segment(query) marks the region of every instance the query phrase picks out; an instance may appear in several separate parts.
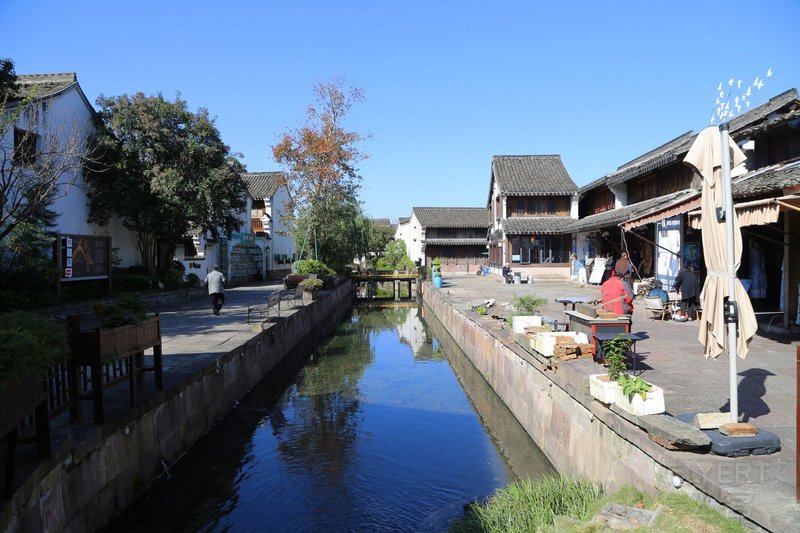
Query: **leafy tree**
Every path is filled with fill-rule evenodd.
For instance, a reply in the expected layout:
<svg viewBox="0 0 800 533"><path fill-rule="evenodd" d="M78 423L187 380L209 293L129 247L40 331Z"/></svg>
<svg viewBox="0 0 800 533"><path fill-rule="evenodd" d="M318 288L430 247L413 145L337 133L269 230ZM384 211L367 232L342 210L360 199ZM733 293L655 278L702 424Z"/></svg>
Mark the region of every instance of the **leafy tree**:
<svg viewBox="0 0 800 533"><path fill-rule="evenodd" d="M368 252L377 256L381 256L385 253L387 246L394 238L395 229L391 226L376 224L367 219L369 223L368 228L368 240L367 244L368 248Z"/></svg>
<svg viewBox="0 0 800 533"><path fill-rule="evenodd" d="M356 132L345 130L343 122L353 105L363 99L362 90L348 86L339 78L315 87L316 103L307 108L307 123L299 129L285 133L272 150L275 161L287 168L285 179L291 195L286 207L284 221L290 225L295 222L295 241L301 248L310 241L316 243L317 257L338 270L354 260L359 251L358 242L363 242L363 237L358 229L358 220L362 217L358 197L361 179L356 166L366 158L358 149L364 137Z"/></svg>
<svg viewBox="0 0 800 533"><path fill-rule="evenodd" d="M392 266L392 268L398 268L397 266L407 254L406 246L404 240L392 240L387 244L384 256L386 263Z"/></svg>
<svg viewBox="0 0 800 533"><path fill-rule="evenodd" d="M360 206L354 198L341 198L334 194L330 193L315 205L313 210L303 211L296 219L292 231L292 235L303 257L317 257L338 272L344 272L362 250L361 233L358 221L361 216ZM317 220L325 220L324 224L312 230Z"/></svg>
<svg viewBox="0 0 800 533"><path fill-rule="evenodd" d="M95 165L89 175L90 220L105 224L113 214L119 215L127 228L137 233L137 242L142 262L152 274L158 264L163 271L168 267L177 242L192 229L208 232L215 238L239 229L241 225L240 214L246 206L245 195L246 187L240 175L245 169L223 142L213 120L204 108L193 114L178 94L173 102L160 95L152 96L137 93L132 96L98 97L97 102L105 129L95 142L104 159L101 165Z"/></svg>

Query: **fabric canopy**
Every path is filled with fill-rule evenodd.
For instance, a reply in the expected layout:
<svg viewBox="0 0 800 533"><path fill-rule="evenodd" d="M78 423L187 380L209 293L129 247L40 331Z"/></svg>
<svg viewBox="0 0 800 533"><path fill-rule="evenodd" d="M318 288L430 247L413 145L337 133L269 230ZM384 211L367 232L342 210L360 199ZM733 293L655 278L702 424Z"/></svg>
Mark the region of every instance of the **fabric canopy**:
<svg viewBox="0 0 800 533"><path fill-rule="evenodd" d="M760 200L737 204L735 208L737 214L740 228L753 225L762 225L770 223L774 223L778 221L780 212L780 205L775 198ZM696 229L700 229L702 225L701 211L688 212L688 222L689 226Z"/></svg>
<svg viewBox="0 0 800 533"><path fill-rule="evenodd" d="M735 213L732 221L718 221L716 209L724 207L725 187L722 177L722 141L718 127L710 126L700 133L685 158L685 162L693 166L702 177L701 223L704 258L708 273L701 295L702 317L698 339L705 347L705 357L718 357L726 348L726 326L724 320L724 299L729 296L729 278L734 275L741 262L742 242L738 221L738 217ZM738 333L736 351L737 357L744 358L748 351L748 344L757 331L757 324L750 300L740 281L735 278L735 293L734 298L738 305ZM727 272L727 226L729 222L734 224L734 272ZM746 159L744 154L733 141L729 139L732 167L736 166Z"/></svg>

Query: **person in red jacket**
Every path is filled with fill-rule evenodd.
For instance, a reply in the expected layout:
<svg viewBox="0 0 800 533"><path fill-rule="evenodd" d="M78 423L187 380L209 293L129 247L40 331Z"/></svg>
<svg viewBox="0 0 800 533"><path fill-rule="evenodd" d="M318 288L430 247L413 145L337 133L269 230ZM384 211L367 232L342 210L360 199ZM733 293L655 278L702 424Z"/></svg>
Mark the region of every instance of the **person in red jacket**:
<svg viewBox="0 0 800 533"><path fill-rule="evenodd" d="M627 284L623 279L624 274L615 270L614 275L604 282L601 288L601 303L599 307L606 311L616 313L622 315L624 314L631 315L633 311L632 298L632 294Z"/></svg>

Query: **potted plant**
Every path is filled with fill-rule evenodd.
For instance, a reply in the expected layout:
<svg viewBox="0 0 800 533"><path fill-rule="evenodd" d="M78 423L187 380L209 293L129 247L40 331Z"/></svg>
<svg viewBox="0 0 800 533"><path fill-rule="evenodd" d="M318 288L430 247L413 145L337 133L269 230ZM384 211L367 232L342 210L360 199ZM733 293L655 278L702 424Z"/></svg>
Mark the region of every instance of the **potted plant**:
<svg viewBox="0 0 800 533"><path fill-rule="evenodd" d="M441 261L438 257L432 261L432 274L433 284L435 288L441 288L443 284L443 281L441 269Z"/></svg>
<svg viewBox="0 0 800 533"><path fill-rule="evenodd" d="M323 280L318 278L309 278L300 282L299 284L303 289L304 300L307 294L309 298L311 300L316 299L317 293L324 285Z"/></svg>
<svg viewBox="0 0 800 533"><path fill-rule="evenodd" d="M623 374L619 379L619 383L621 387L621 391L617 396L614 403L619 407L627 412L638 416L663 413L665 410L665 403L662 389L645 381L641 378Z"/></svg>
<svg viewBox="0 0 800 533"><path fill-rule="evenodd" d="M631 341L620 336L606 342L604 351L605 353L605 362L608 366L608 370L606 374L597 374L589 376L590 386L590 394L599 401L606 404L614 403L621 392L621 387L617 381L624 374L627 369L626 363L627 353L630 347Z"/></svg>
<svg viewBox="0 0 800 533"><path fill-rule="evenodd" d="M542 320L538 313L539 308L547 303L547 299L536 296L532 294L525 294L527 295L513 297L510 302L512 310L508 319L510 320L513 332L519 334L524 334L524 328L529 327L542 325Z"/></svg>

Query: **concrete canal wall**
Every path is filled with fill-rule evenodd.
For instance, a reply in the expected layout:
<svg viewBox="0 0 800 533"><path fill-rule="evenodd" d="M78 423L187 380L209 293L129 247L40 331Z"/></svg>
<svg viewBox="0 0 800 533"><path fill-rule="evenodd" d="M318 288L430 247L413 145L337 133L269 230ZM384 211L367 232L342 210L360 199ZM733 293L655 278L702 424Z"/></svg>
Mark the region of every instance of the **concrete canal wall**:
<svg viewBox="0 0 800 533"><path fill-rule="evenodd" d="M77 435L56 448L53 458L41 465L7 503L0 519L0 531L49 531L80 532L93 531L104 526L160 475L233 407L252 388L280 362L294 351L311 347L334 329L350 307L353 297L352 284L348 281L324 297L298 309L284 320L269 325L240 346L191 375L183 377L154 398L101 427L95 427L91 435Z"/></svg>
<svg viewBox="0 0 800 533"><path fill-rule="evenodd" d="M706 503L726 514L738 517L755 530L762 529L742 514L718 486L705 482L703 467L693 463L689 454L670 452L651 441L645 433L592 399L588 392L588 379L569 375L568 365L562 365L557 374L549 370L497 330L493 330L488 319L479 324L451 305L441 293L426 282L423 288L423 301L427 313L433 314L559 472L601 483L612 492L626 485L632 485L647 493L672 490L673 475L682 477L681 492Z"/></svg>

